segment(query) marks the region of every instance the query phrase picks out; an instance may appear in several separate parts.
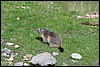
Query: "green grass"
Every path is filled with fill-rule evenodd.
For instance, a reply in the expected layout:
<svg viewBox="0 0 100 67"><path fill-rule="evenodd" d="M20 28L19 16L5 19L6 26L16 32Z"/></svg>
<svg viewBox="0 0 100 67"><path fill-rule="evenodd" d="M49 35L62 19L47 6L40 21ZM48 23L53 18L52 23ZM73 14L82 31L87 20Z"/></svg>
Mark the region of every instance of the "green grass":
<svg viewBox="0 0 100 67"><path fill-rule="evenodd" d="M98 32L99 28L97 27L91 26L91 27L87 25L81 25L82 22L88 22L86 21L93 22L98 22L99 19L98 18L92 19L77 19L76 16L86 14L86 12L94 12L99 11L98 8L98 1L90 2L89 1L81 2L78 4L79 2L69 1L71 2L65 1L67 2L59 1L55 2L49 1L48 2L44 1L20 1L22 2L16 1L2 1L1 4L1 30L3 30L5 31L1 33L1 39L4 39L2 46L1 44L1 49L6 47L14 51L18 50L19 52L18 56L16 57L11 66L14 65L14 63L18 62L24 56L29 53L30 54L31 54L34 56L40 53L45 52L51 52L51 48L46 44L45 44L38 40L36 38L40 36L40 35L37 31L38 28L43 27L47 28L50 30L55 32L62 37L62 44L64 48L64 52L62 53L60 53L58 49L56 48L55 47L52 51L53 53L53 50L61 54L59 54L59 55L55 57L57 60L57 64L54 66L62 66L64 61L65 62L66 62L68 66L98 66L99 64L99 30ZM75 63L72 63L72 60L74 60L70 57L72 53L73 53L76 52L82 55L83 56L82 59ZM19 49L14 49L13 47L9 46L6 45L7 42L13 42L15 46L15 44L21 45ZM4 57L1 56L1 65L4 66L10 66L10 65L5 62ZM29 7L29 8L24 9L20 6ZM17 17L21 18L19 19L21 20L17 20ZM11 38L16 38L13 40L9 39ZM90 27L93 30L91 31L90 32ZM86 7L87 3L89 5ZM33 50L34 52L34 53L32 52ZM29 36L32 35L34 36ZM80 5L81 3L81 7ZM72 6L72 10L71 8ZM90 7L90 11L89 9ZM72 4L74 5L71 5ZM76 11L77 10L79 11Z"/></svg>

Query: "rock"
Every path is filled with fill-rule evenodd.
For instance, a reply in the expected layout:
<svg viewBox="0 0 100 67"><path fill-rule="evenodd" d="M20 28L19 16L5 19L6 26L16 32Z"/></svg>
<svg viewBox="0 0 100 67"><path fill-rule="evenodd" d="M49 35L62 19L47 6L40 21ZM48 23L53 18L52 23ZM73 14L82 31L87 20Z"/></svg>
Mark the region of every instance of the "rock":
<svg viewBox="0 0 100 67"><path fill-rule="evenodd" d="M9 42L7 43L6 44L10 46L14 44Z"/></svg>
<svg viewBox="0 0 100 67"><path fill-rule="evenodd" d="M11 55L9 59L4 59L8 62L12 62L13 61L15 56L14 53L11 53Z"/></svg>
<svg viewBox="0 0 100 67"><path fill-rule="evenodd" d="M77 59L81 59L82 57L80 54L76 53L72 53L71 56L72 58Z"/></svg>
<svg viewBox="0 0 100 67"><path fill-rule="evenodd" d="M35 65L39 65L44 66L53 65L57 63L56 59L49 53L48 52L44 52L44 53L39 54L33 57L30 62Z"/></svg>
<svg viewBox="0 0 100 67"><path fill-rule="evenodd" d="M14 48L19 48L19 45L15 45Z"/></svg>
<svg viewBox="0 0 100 67"><path fill-rule="evenodd" d="M11 54L10 58L14 58L16 55L13 54L15 53L11 53Z"/></svg>
<svg viewBox="0 0 100 67"><path fill-rule="evenodd" d="M18 62L17 64L16 62L14 66L23 66L23 62Z"/></svg>
<svg viewBox="0 0 100 67"><path fill-rule="evenodd" d="M5 56L9 57L10 56L6 54L8 53L2 53L1 56Z"/></svg>
<svg viewBox="0 0 100 67"><path fill-rule="evenodd" d="M30 65L26 63L22 64L25 66L29 66Z"/></svg>
<svg viewBox="0 0 100 67"><path fill-rule="evenodd" d="M4 59L8 62L11 62L15 59L13 58L8 58L10 59Z"/></svg>
<svg viewBox="0 0 100 67"><path fill-rule="evenodd" d="M55 56L59 55L59 53L55 52L53 52L52 55Z"/></svg>
<svg viewBox="0 0 100 67"><path fill-rule="evenodd" d="M11 50L7 48L3 48L5 49L3 50L6 54L10 54L11 52Z"/></svg>

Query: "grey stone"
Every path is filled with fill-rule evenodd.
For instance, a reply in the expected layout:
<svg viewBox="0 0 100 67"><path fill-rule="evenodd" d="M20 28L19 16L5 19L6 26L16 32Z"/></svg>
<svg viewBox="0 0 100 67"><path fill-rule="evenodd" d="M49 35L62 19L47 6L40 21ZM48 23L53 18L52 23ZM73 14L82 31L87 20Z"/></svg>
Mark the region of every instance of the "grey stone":
<svg viewBox="0 0 100 67"><path fill-rule="evenodd" d="M17 64L16 62L14 66L23 66L23 62L18 62Z"/></svg>
<svg viewBox="0 0 100 67"><path fill-rule="evenodd" d="M55 58L49 53L48 52L44 52L44 53L39 54L33 57L30 62L35 65L45 66L52 65L56 64L57 62Z"/></svg>
<svg viewBox="0 0 100 67"><path fill-rule="evenodd" d="M2 53L1 56L10 56L5 53Z"/></svg>
<svg viewBox="0 0 100 67"><path fill-rule="evenodd" d="M14 53L11 53L11 54L10 58L14 58L15 57Z"/></svg>
<svg viewBox="0 0 100 67"><path fill-rule="evenodd" d="M4 48L4 52L7 54L10 54L11 52L11 50L7 48Z"/></svg>

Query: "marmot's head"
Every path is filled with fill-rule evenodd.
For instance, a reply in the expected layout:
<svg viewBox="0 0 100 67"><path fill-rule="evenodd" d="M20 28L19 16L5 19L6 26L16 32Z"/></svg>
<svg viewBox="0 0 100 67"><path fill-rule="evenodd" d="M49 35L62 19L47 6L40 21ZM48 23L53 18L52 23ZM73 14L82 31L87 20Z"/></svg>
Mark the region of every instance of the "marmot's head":
<svg viewBox="0 0 100 67"><path fill-rule="evenodd" d="M42 34L43 33L44 33L48 30L45 28L39 28L37 31Z"/></svg>

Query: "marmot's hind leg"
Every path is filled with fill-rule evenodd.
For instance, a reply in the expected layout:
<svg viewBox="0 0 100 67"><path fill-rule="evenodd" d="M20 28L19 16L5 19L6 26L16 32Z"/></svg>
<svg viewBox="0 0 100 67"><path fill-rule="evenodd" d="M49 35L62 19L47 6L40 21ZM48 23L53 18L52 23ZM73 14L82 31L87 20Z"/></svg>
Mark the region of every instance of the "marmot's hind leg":
<svg viewBox="0 0 100 67"><path fill-rule="evenodd" d="M59 47L59 45L57 44L49 43L50 45L50 47Z"/></svg>

